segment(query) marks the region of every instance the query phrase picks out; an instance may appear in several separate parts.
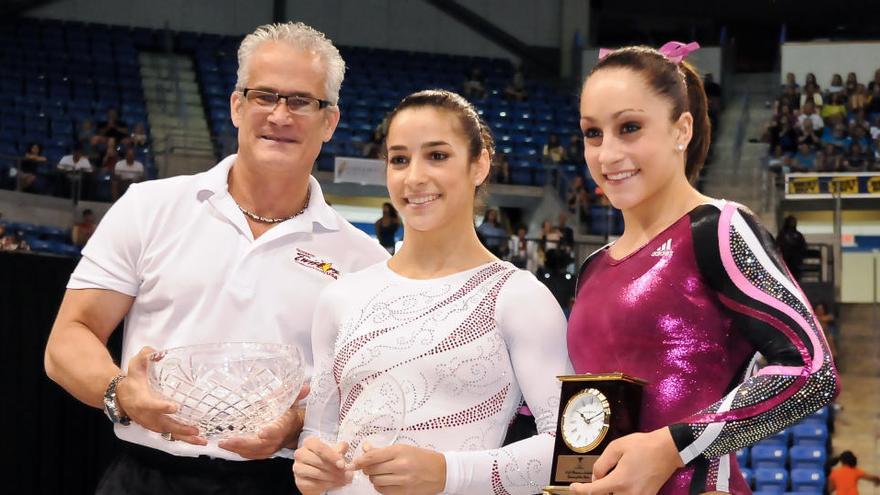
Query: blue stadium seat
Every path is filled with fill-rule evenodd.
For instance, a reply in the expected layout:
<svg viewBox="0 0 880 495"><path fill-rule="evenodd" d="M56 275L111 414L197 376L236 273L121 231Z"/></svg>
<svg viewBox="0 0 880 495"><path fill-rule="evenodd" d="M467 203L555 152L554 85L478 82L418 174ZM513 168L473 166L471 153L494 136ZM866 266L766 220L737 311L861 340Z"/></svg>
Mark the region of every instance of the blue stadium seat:
<svg viewBox="0 0 880 495"><path fill-rule="evenodd" d="M742 468L750 466L750 447L745 447L740 449L736 452L736 456L738 464Z"/></svg>
<svg viewBox="0 0 880 495"><path fill-rule="evenodd" d="M826 481L824 471L820 469L809 469L797 468L791 470L791 481L792 489L797 492L804 491L822 491L825 487Z"/></svg>
<svg viewBox="0 0 880 495"><path fill-rule="evenodd" d="M751 466L756 469L765 468L784 468L786 464L788 451L787 447L779 445L767 445L755 444L751 450Z"/></svg>
<svg viewBox="0 0 880 495"><path fill-rule="evenodd" d="M790 429L785 429L774 434L766 437L760 440L757 444L764 445L782 446L787 447L790 443L791 432Z"/></svg>
<svg viewBox="0 0 880 495"><path fill-rule="evenodd" d="M759 468L754 471L755 477L755 486L758 491L767 491L784 492L788 489L789 474L787 470L778 468Z"/></svg>
<svg viewBox="0 0 880 495"><path fill-rule="evenodd" d="M822 470L825 466L827 455L824 446L809 446L797 445L792 447L789 453L789 464L792 469L801 468Z"/></svg>
<svg viewBox="0 0 880 495"><path fill-rule="evenodd" d="M825 446L827 442L829 434L827 426L820 424L811 424L797 424L791 428L795 445L816 446Z"/></svg>

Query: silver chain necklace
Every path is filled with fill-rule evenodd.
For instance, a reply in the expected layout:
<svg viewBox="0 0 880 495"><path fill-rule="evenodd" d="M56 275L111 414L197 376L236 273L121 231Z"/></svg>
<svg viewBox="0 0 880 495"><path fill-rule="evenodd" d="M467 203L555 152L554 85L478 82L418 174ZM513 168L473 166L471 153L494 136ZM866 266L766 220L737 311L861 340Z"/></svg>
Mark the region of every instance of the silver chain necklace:
<svg viewBox="0 0 880 495"><path fill-rule="evenodd" d="M302 209L295 213L289 216L280 218L264 217L257 214L244 208L235 200L236 205L240 211L252 219L258 222L273 224L280 223L294 218L305 212L308 207L310 200L310 186L309 186L305 200Z"/></svg>

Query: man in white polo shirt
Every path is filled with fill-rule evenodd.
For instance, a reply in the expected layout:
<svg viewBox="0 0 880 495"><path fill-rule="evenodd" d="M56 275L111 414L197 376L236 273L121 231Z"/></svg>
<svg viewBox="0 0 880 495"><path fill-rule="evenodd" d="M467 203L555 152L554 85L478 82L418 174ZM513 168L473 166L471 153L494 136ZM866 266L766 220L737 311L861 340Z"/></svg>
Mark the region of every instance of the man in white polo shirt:
<svg viewBox="0 0 880 495"><path fill-rule="evenodd" d="M320 33L298 22L263 26L245 38L240 47L238 81L231 99L231 117L238 130L239 151L204 173L136 184L111 208L84 249L82 259L71 278L48 343L45 360L48 375L85 404L105 409L124 445L123 454L105 473L97 492L118 494L171 492L202 493L295 493L290 460L282 449L295 446L302 424L302 411L293 407L271 428L264 429L258 436L242 437L207 446L196 429L171 420L172 405L151 393L144 375L150 350L217 341L250 341L295 343L303 350L311 373L310 328L315 301L321 289L340 275L386 260L388 256L378 243L359 231L326 204L319 183L309 174L323 142L329 141L339 120L338 97L345 65L336 48ZM121 367L115 366L106 348L108 337L125 317Z"/></svg>
<svg viewBox="0 0 880 495"><path fill-rule="evenodd" d="M143 164L136 159L134 148L129 147L126 151L124 159L118 161L114 167L112 185L112 196L114 201L124 194L130 185L144 180L145 169Z"/></svg>

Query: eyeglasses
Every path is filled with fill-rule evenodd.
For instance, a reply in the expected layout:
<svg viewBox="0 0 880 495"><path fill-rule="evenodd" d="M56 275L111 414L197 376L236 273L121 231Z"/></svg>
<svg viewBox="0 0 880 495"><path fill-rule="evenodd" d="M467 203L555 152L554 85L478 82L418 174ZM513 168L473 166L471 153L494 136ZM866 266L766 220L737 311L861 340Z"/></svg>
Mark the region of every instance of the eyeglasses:
<svg viewBox="0 0 880 495"><path fill-rule="evenodd" d="M320 110L332 105L329 101L319 99L302 95L283 95L269 91L249 88L244 88L241 92L247 101L264 111L270 112L274 111L280 100L284 99L289 112L300 115L310 115L316 113Z"/></svg>

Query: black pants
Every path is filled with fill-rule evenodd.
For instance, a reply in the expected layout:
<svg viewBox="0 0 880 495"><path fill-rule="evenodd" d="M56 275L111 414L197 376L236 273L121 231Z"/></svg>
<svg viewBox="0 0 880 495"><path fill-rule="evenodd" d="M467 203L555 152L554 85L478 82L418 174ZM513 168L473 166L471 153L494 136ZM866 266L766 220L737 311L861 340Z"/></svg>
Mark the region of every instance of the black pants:
<svg viewBox="0 0 880 495"><path fill-rule="evenodd" d="M168 495L206 495L211 494L284 495L299 494L294 483L291 460L278 458L255 461L230 461L209 458L204 456L196 458L174 456L158 450L137 445L126 442L119 457L108 467L96 489L96 495L145 495L149 494Z"/></svg>

